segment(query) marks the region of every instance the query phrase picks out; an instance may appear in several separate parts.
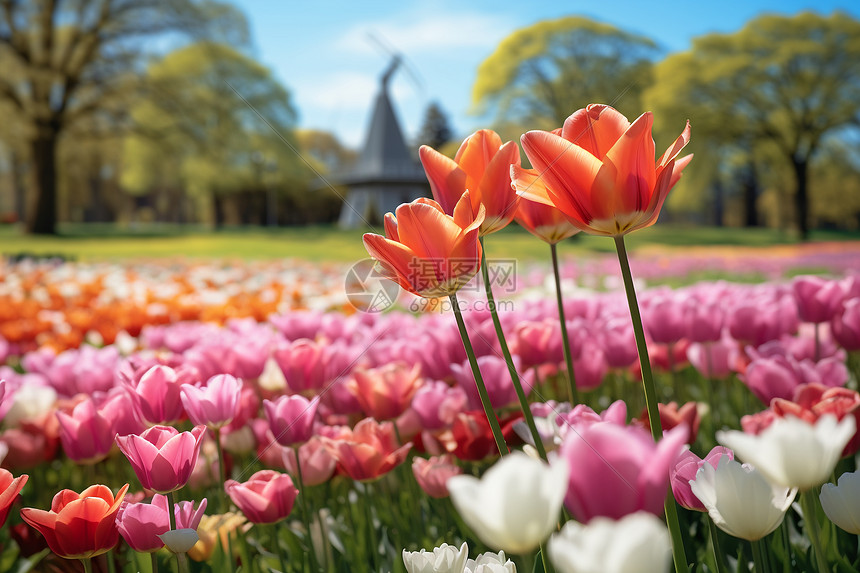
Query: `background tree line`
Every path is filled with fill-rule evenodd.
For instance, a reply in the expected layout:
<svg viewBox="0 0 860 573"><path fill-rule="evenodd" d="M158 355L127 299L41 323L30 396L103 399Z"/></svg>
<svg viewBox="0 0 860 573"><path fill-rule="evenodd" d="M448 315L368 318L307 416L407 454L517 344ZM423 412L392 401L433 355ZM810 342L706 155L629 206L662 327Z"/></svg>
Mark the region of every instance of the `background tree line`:
<svg viewBox="0 0 860 573"><path fill-rule="evenodd" d="M343 171L356 156L329 133L296 129L296 113L287 89L254 59L244 16L229 4L207 0L0 0L0 215L6 220L22 219L34 233L55 233L57 221L158 221L219 224L292 224L335 220L340 207L338 193L314 184L316 174ZM806 12L791 16L763 15L737 32L696 37L688 51L666 54L654 40L577 16L545 21L512 32L478 68L473 89L474 110L507 138L516 138L526 129L559 127L572 111L590 102L609 102L632 119L646 109L654 110L657 143L671 141L688 117L693 125L692 151L698 155L670 198L665 216L702 224L792 227L804 237L814 227L859 228L860 216L860 22L841 12L825 15ZM415 145L426 143L454 152L459 134L452 134L442 109L431 103Z"/></svg>

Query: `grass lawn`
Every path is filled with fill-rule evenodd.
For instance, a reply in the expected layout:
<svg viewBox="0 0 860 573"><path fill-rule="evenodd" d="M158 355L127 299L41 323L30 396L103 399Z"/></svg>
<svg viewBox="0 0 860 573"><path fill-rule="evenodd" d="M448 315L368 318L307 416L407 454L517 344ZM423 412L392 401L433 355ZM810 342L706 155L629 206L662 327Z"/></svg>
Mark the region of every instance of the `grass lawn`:
<svg viewBox="0 0 860 573"><path fill-rule="evenodd" d="M361 241L362 230L342 230L332 226L290 227L271 229L257 227L228 229L213 231L197 227L150 226L133 229L93 223L93 225L64 225L60 227L61 234L55 237L29 236L10 226L0 226L0 253L7 255L29 254L38 255L59 255L80 260L106 260L124 258L231 258L254 259L299 258L310 260L353 261L367 256ZM625 239L630 250L672 249L692 246L763 247L797 243L796 239L780 231L768 229L742 229L667 225L663 224L631 234ZM516 258L522 260L547 260L549 255L549 247L518 227L512 226L487 238L486 245L490 256ZM560 245L560 255L566 257L598 252L614 252L614 242L608 238L582 235ZM812 241L860 241L860 233L818 231L812 233Z"/></svg>

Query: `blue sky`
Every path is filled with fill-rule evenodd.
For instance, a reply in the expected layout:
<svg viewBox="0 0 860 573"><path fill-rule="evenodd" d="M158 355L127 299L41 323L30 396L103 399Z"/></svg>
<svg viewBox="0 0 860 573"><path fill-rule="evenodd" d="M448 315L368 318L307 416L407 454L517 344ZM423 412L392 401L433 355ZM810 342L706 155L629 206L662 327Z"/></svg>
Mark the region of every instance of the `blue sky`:
<svg viewBox="0 0 860 573"><path fill-rule="evenodd" d="M746 0L698 0L650 2L640 0L505 2L501 0L455 1L334 1L300 2L284 0L235 0L249 19L258 57L290 91L300 116L300 126L332 131L346 144L357 148L363 140L379 78L390 59L369 37L373 34L402 53L420 80L416 82L400 70L390 86L404 133L410 139L419 129L427 104L437 100L449 117L458 139L481 127L481 119L470 114L470 95L477 68L503 38L515 30L542 20L571 15L587 16L654 39L667 52L687 50L693 37L711 32L734 32L763 11L790 14L811 9L827 14L838 8L860 18L860 3L856 0Z"/></svg>

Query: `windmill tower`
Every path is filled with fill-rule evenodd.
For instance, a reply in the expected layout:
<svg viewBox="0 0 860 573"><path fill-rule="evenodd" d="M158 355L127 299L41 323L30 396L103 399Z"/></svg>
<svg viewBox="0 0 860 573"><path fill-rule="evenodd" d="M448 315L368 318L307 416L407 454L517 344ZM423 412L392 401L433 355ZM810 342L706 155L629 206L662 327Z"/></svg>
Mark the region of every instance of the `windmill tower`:
<svg viewBox="0 0 860 573"><path fill-rule="evenodd" d="M386 212L393 212L397 206L423 196L429 196L430 188L422 167L407 146L388 92L389 82L401 64L401 56L394 54L390 63L380 79L380 85L363 147L355 167L352 171L340 177L338 183L347 186L348 190L339 218L339 225L347 229L381 222Z"/></svg>

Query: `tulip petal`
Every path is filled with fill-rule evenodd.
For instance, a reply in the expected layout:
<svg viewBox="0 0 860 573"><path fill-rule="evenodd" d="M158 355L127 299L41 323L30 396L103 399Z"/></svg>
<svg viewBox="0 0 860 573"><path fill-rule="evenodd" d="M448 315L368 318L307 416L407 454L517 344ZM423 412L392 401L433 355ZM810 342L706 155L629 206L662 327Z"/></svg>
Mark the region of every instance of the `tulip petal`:
<svg viewBox="0 0 860 573"><path fill-rule="evenodd" d="M630 123L626 117L610 106L599 104L592 104L575 112L565 121L560 135L566 140L574 143L597 158L602 160L620 137L629 129Z"/></svg>
<svg viewBox="0 0 860 573"><path fill-rule="evenodd" d="M516 193L523 199L553 207L555 206L547 190L544 180L535 169L525 169L518 165L514 164L510 168L510 173L512 185L516 190Z"/></svg>
<svg viewBox="0 0 860 573"><path fill-rule="evenodd" d="M592 202L613 205L611 213L622 214L644 211L651 198L656 180L654 162L654 142L651 135L653 116L649 111L637 118L607 153L603 163L611 163L615 169L615 183L612 187L596 188L592 193ZM594 196L597 189L610 195L601 198Z"/></svg>
<svg viewBox="0 0 860 573"><path fill-rule="evenodd" d="M518 203L518 197L511 185L511 165L520 164L519 148L512 140L501 146L486 166L479 186L480 192L480 202L486 207L487 215L482 234L486 235L504 227L513 219Z"/></svg>
<svg viewBox="0 0 860 573"><path fill-rule="evenodd" d="M529 131L521 137L522 144L535 169L544 180L547 190L554 205L561 210L574 222L586 225L595 217L589 208L592 189L598 182L598 178L607 179L605 171L601 174L604 165L594 155L562 138L547 132L537 131ZM606 186L606 181L601 181L600 186Z"/></svg>
<svg viewBox="0 0 860 573"><path fill-rule="evenodd" d="M445 213L452 213L455 205L465 190L467 175L455 161L428 146L422 146L419 150L419 156L430 184L434 199L440 204Z"/></svg>
<svg viewBox="0 0 860 573"><path fill-rule="evenodd" d="M449 255L462 230L450 217L431 206L419 203L401 205L396 212L400 242L413 251L419 258L434 261L444 261Z"/></svg>
<svg viewBox="0 0 860 573"><path fill-rule="evenodd" d="M416 294L417 274L420 269L420 261L410 249L397 241L387 239L379 235L367 233L363 237L364 246L372 257L381 263L382 269L388 278L397 282L405 289Z"/></svg>

